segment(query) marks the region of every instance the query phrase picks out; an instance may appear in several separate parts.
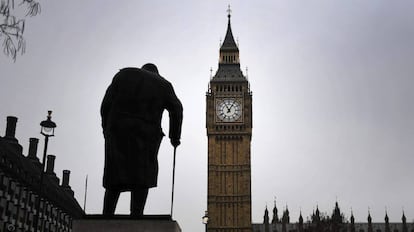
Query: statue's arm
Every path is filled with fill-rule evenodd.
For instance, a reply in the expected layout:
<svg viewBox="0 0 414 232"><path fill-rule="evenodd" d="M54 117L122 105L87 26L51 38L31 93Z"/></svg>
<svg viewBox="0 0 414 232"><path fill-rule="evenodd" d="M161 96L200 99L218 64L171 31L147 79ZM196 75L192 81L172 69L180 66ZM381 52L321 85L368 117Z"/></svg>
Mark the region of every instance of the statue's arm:
<svg viewBox="0 0 414 232"><path fill-rule="evenodd" d="M119 83L123 75L123 70L120 70L113 78L112 82L107 89L104 98L103 98L100 111L102 123L102 126L104 134L105 136L105 134L109 128L108 127L110 122L108 121L110 120L109 116L113 107L114 99L117 94Z"/></svg>
<svg viewBox="0 0 414 232"><path fill-rule="evenodd" d="M104 97L102 102L100 111L101 117L102 122L101 122L104 133L105 133L107 125L108 114L109 114L111 106L112 106L112 95L113 97L112 83L107 89Z"/></svg>
<svg viewBox="0 0 414 232"><path fill-rule="evenodd" d="M176 95L173 88L171 84L168 84L166 100L166 108L169 113L169 138L173 140L179 140L181 136L181 131L183 116L183 107L180 101Z"/></svg>

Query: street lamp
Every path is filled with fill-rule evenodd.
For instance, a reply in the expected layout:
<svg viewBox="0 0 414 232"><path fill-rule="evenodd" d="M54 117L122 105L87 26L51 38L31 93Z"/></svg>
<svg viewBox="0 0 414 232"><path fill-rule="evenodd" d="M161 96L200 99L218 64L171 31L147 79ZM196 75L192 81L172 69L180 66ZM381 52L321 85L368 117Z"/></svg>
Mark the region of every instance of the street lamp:
<svg viewBox="0 0 414 232"><path fill-rule="evenodd" d="M51 117L52 111L49 110L48 113L47 119L41 122L40 124L41 128L41 132L40 133L45 136L45 138L51 137L54 136L54 128L56 128L56 124L52 121L51 122Z"/></svg>
<svg viewBox="0 0 414 232"><path fill-rule="evenodd" d="M202 223L205 224L205 231L207 232L209 219L208 212L209 211L205 211L205 214L202 218Z"/></svg>
<svg viewBox="0 0 414 232"><path fill-rule="evenodd" d="M35 221L34 226L35 231L37 231L40 215L40 204L41 198L43 194L43 183L44 173L46 158L48 144L49 138L54 136L54 130L56 127L56 125L51 119L52 110L51 112L49 109L47 119L41 122L40 124L41 128L41 132L40 132L44 137L45 135L45 140L43 156L42 160L40 176L40 182L38 198L36 206L36 212L37 216Z"/></svg>

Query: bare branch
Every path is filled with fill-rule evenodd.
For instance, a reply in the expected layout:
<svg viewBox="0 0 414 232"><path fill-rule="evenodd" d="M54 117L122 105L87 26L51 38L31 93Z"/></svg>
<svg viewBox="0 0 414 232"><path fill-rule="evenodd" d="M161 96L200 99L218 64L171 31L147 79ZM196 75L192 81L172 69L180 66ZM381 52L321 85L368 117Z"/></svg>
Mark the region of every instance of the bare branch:
<svg viewBox="0 0 414 232"><path fill-rule="evenodd" d="M4 52L7 56L11 56L14 61L16 58L17 49L16 48L14 44L13 43L12 39L9 37L7 37L4 41Z"/></svg>
<svg viewBox="0 0 414 232"><path fill-rule="evenodd" d="M40 7L40 3L32 1L29 4L29 8L27 13L26 16L35 16L40 13L41 9Z"/></svg>
<svg viewBox="0 0 414 232"><path fill-rule="evenodd" d="M41 12L41 8L39 3L35 0L20 0L19 7L27 7L27 11L26 15L22 16L17 15L16 11L14 11L15 5L15 0L0 0L0 39L2 39L3 53L7 56L11 57L15 62L18 52L22 55L25 53L26 43L23 35L25 27L25 17L30 16L30 17L35 16Z"/></svg>

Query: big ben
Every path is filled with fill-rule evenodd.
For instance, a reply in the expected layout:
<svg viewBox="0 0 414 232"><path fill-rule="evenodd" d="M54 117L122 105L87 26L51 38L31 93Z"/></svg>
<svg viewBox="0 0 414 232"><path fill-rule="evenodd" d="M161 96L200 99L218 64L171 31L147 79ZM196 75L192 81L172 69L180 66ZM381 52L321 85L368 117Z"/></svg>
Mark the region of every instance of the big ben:
<svg viewBox="0 0 414 232"><path fill-rule="evenodd" d="M206 124L208 140L208 192L207 207L209 219L207 227L208 232L251 232L251 163L250 158L252 127L252 96L248 80L240 69L239 50L232 33L230 20L231 16L229 8L228 15L228 25L225 38L220 48L218 69L215 75L211 78L206 96Z"/></svg>

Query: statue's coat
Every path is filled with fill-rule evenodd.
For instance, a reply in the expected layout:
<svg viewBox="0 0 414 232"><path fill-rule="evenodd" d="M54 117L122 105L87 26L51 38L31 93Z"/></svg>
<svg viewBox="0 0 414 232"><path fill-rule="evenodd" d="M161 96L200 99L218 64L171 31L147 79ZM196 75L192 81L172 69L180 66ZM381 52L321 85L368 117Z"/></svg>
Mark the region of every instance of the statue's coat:
<svg viewBox="0 0 414 232"><path fill-rule="evenodd" d="M182 119L182 106L173 89L172 84L159 75L137 68L124 68L115 75L111 84L107 90L101 106L102 125L105 139L105 163L103 185L105 188L123 191L130 191L137 187L151 188L157 186L158 167L157 154L164 133L162 132L161 123L162 114L165 108L169 113L170 122L169 133L169 137L173 139L180 139Z"/></svg>

